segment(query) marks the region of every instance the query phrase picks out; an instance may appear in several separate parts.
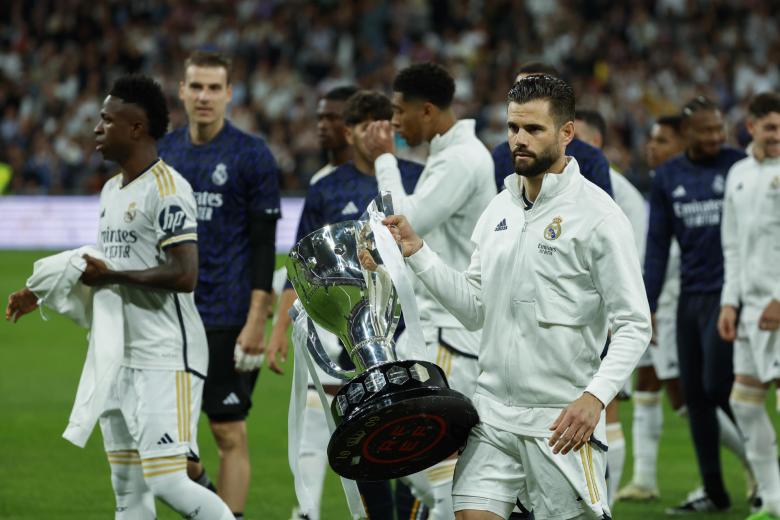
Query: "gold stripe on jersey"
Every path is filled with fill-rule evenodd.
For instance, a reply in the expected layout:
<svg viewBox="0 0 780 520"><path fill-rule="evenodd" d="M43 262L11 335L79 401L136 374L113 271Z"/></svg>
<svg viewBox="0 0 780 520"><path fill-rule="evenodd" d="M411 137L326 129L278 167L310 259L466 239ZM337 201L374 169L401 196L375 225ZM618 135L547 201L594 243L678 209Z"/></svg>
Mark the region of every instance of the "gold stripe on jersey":
<svg viewBox="0 0 780 520"><path fill-rule="evenodd" d="M155 168L157 173L161 179L163 184L165 187L165 191L164 195L166 196L172 193L171 181L172 182L164 168L162 162L159 162Z"/></svg>
<svg viewBox="0 0 780 520"><path fill-rule="evenodd" d="M178 438L181 439L183 438L182 431L182 425L183 421L182 414L182 409L181 402L182 398L181 379L180 374L182 373L178 371L175 373L176 379L176 396L177 418L177 424Z"/></svg>
<svg viewBox="0 0 780 520"><path fill-rule="evenodd" d="M160 247L164 247L173 244L189 241L197 241L197 233L184 233L186 234L177 235L164 240L160 242Z"/></svg>
<svg viewBox="0 0 780 520"><path fill-rule="evenodd" d="M156 166L152 168L152 172L155 178L156 186L157 184L158 191L161 197L164 197L164 190L163 185L157 172L157 166Z"/></svg>
<svg viewBox="0 0 780 520"><path fill-rule="evenodd" d="M190 442L191 430L191 375L188 371L185 375L186 389L186 419L185 426L186 442Z"/></svg>
<svg viewBox="0 0 780 520"><path fill-rule="evenodd" d="M420 502L419 499L415 499L413 503L413 506L410 513L409 520L415 520L417 517L417 512L420 506Z"/></svg>
<svg viewBox="0 0 780 520"><path fill-rule="evenodd" d="M168 166L165 162L161 160L160 163L164 172L169 180L171 189L170 194L176 194L176 188L172 172Z"/></svg>
<svg viewBox="0 0 780 520"><path fill-rule="evenodd" d="M586 482L590 497L591 503L595 504L597 502L593 484L591 481L590 474L587 463L586 459L585 448L581 448L579 451L581 458L583 469L585 476Z"/></svg>

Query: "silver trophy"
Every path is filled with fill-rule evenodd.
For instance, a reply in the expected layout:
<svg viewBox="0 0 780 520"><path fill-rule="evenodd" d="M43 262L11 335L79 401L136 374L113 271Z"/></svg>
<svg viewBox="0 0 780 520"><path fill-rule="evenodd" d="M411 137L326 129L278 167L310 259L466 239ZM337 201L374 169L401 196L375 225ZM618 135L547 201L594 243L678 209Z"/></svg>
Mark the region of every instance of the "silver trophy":
<svg viewBox="0 0 780 520"><path fill-rule="evenodd" d="M401 477L424 469L446 458L464 444L470 428L480 420L469 398L449 388L443 369L433 363L421 360L397 360L393 336L401 315L398 295L376 247L372 230L367 220L354 220L326 226L306 236L291 250L287 264L288 276L309 318L308 350L315 361L325 372L346 382L333 401L331 409L337 427L329 442L328 455L330 464L339 475L356 480L382 480ZM355 367L347 370L333 361L322 347L311 320L338 337Z"/></svg>

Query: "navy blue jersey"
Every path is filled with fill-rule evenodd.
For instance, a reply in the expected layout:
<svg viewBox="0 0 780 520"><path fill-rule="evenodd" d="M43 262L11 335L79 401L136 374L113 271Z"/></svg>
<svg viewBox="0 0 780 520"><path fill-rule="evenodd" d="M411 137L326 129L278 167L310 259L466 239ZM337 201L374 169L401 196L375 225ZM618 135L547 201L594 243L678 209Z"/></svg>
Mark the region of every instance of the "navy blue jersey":
<svg viewBox="0 0 780 520"><path fill-rule="evenodd" d="M312 232L326 225L359 218L363 214L367 207L379 194L376 178L361 173L351 161L340 166L316 183L309 187L299 225L296 240L300 240ZM423 165L405 160L397 160L404 188L407 194L412 194L423 169Z"/></svg>
<svg viewBox="0 0 780 520"><path fill-rule="evenodd" d="M609 173L609 162L601 150L575 138L565 149L566 155L574 157L577 161L582 175L587 179L600 187L612 197L613 193ZM495 147L492 152L495 168L495 178L498 192L504 188L504 179L514 172L514 165L507 141Z"/></svg>
<svg viewBox="0 0 780 520"><path fill-rule="evenodd" d="M196 145L191 142L187 126L165 135L158 143L158 150L161 157L183 175L192 186L198 208L199 275L195 298L199 312L206 328L242 327L247 317L252 289L251 277L249 225L251 219L260 216L276 220L280 215L279 175L276 162L264 140L241 131L226 121L224 127L208 144Z"/></svg>
<svg viewBox="0 0 780 520"><path fill-rule="evenodd" d="M681 251L681 264L680 268L681 292L688 293L719 292L723 283L723 262L720 226L726 177L732 165L746 156L742 151L724 146L716 157L694 162L685 154L674 157L657 168L652 184L650 200L650 217L645 262L645 284L651 311L655 312L666 272L671 238L675 237L679 243Z"/></svg>

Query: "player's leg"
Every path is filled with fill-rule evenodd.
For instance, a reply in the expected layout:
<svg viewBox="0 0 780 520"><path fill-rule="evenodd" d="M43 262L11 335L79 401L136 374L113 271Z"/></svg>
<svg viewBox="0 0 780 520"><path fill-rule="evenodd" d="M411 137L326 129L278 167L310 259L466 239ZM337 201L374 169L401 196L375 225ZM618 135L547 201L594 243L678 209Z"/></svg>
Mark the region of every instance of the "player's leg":
<svg viewBox="0 0 780 520"><path fill-rule="evenodd" d="M663 414L661 398L661 382L657 377L649 350L659 348L653 345L648 348L636 371L636 387L633 398L632 438L633 472L631 482L619 491L617 495L617 500L639 501L654 500L659 497L657 485L657 458L663 422Z"/></svg>
<svg viewBox="0 0 780 520"><path fill-rule="evenodd" d="M619 402L617 398L607 405L605 413L606 417L606 438L609 449L607 453L608 497L608 501L610 505L614 502L621 479L625 461L626 449L625 440L619 415Z"/></svg>
<svg viewBox="0 0 780 520"><path fill-rule="evenodd" d="M251 476L246 425L245 421L252 404L251 396L258 376L258 371L244 373L235 371L233 355L236 339L240 331L236 328L231 330L207 331L209 350L209 370L203 393L203 410L209 418L209 425L218 448L220 463L217 485L218 493L239 519L245 508Z"/></svg>
<svg viewBox="0 0 780 520"><path fill-rule="evenodd" d="M320 520L320 507L326 468L328 463L326 451L330 436L327 420L325 413L331 413L323 409L319 396L316 390L310 388L307 393L306 406L304 413L301 442L299 457L300 476L309 493L312 504L312 509L308 510L297 508L293 513L291 520L306 518L310 520ZM333 399L329 395L329 402Z"/></svg>
<svg viewBox="0 0 780 520"><path fill-rule="evenodd" d="M500 430L484 423L480 423L471 430L465 447L458 460L453 485L453 503L455 511L455 518L461 520L484 520L507 519L514 509L519 493L522 502L528 503L528 496L526 490L526 473L517 448L519 441L517 435Z"/></svg>
<svg viewBox="0 0 780 520"><path fill-rule="evenodd" d="M186 472L187 460L186 456L192 446L198 451L191 434L194 422L192 416L199 407L198 396L201 387L199 382L193 383L193 376L185 371L128 369L132 376L132 384L127 385L121 399L121 411L129 433L137 447L143 472L143 480L154 496L184 516L226 520L234 518L231 512L218 496L189 479Z"/></svg>
<svg viewBox="0 0 780 520"><path fill-rule="evenodd" d="M429 509L422 501L413 495L410 487L400 480L395 481L394 498L396 509L396 518L399 520L423 520L428 518L429 513Z"/></svg>
<svg viewBox="0 0 780 520"><path fill-rule="evenodd" d="M737 339L734 344L734 364L735 380L730 399L733 411L740 428L745 434L747 456L756 479L764 513L780 518L780 469L777 464L776 434L765 407L766 396L770 380L777 382L780 377L780 370L775 361L780 345L780 333L759 330L757 321L743 321L739 324Z"/></svg>
<svg viewBox="0 0 780 520"><path fill-rule="evenodd" d="M116 503L115 516L116 520L131 520L152 518L156 517L154 497L144 480L136 443L129 431L121 410L121 397L128 393L127 388L132 385L132 371L121 366L111 389L106 406L107 410L100 416L99 423L104 445L111 471L111 481Z"/></svg>
<svg viewBox="0 0 780 520"><path fill-rule="evenodd" d="M712 511L723 510L730 506L730 500L724 485L721 470L719 442L719 428L715 405L705 389L705 362L703 330L706 326L701 314L711 312L708 300L700 295L690 295L682 294L679 301L677 327L677 342L680 374L682 387L688 409L689 423L700 473L704 486L704 495L692 495L676 508L670 508L669 513L682 513L705 509Z"/></svg>

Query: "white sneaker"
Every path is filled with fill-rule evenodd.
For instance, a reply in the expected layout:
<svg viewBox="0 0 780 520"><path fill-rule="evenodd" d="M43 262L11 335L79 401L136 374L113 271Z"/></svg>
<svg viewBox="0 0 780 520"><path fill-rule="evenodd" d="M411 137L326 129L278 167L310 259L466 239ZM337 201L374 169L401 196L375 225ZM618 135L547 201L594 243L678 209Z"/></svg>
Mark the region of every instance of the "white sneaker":
<svg viewBox="0 0 780 520"><path fill-rule="evenodd" d="M619 501L643 502L659 500L660 496L658 489L655 487L648 487L638 484L633 481L618 491L616 498Z"/></svg>
<svg viewBox="0 0 780 520"><path fill-rule="evenodd" d="M666 515L683 515L706 512L725 512L730 510L730 506L720 507L715 504L705 492L703 488L701 487L691 492L684 501L677 506L666 509Z"/></svg>

